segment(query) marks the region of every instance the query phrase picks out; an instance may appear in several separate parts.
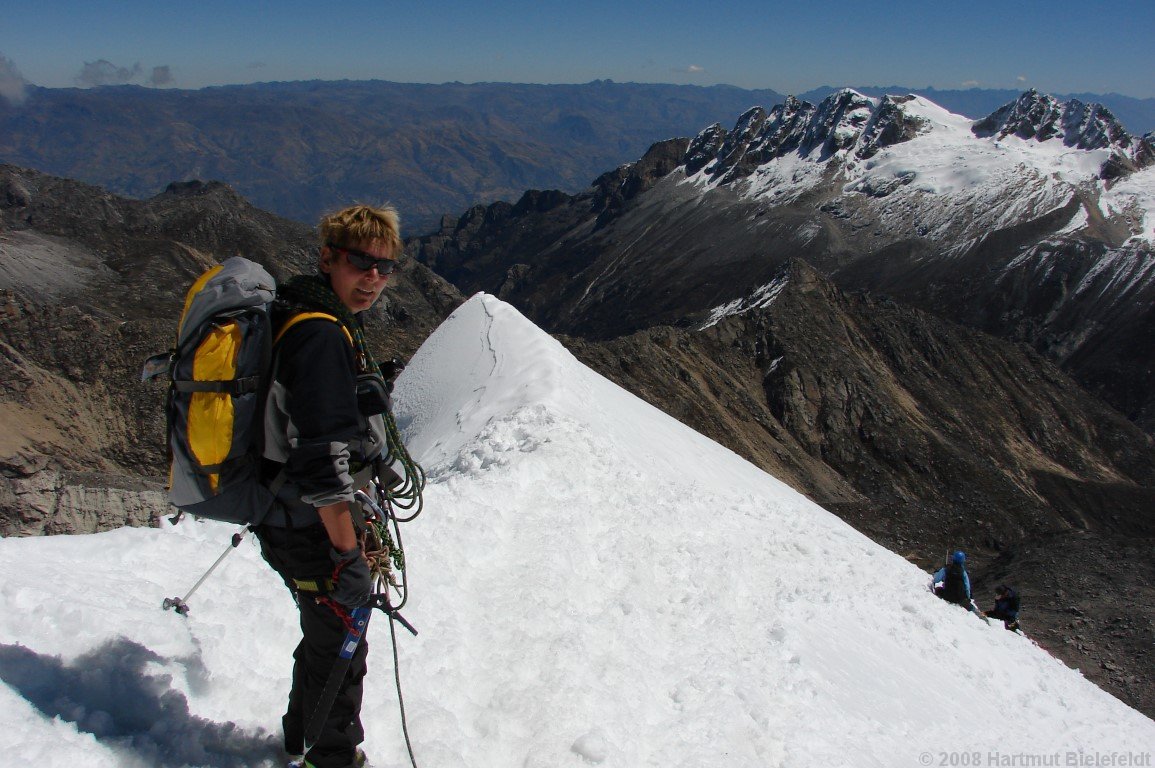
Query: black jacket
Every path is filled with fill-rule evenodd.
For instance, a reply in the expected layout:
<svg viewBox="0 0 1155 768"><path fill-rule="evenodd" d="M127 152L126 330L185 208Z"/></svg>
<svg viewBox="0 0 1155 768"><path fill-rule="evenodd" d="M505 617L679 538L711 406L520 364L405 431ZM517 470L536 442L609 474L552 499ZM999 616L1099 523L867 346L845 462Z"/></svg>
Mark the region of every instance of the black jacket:
<svg viewBox="0 0 1155 768"><path fill-rule="evenodd" d="M279 503L266 520L266 524L298 527L318 521L317 507L352 499L355 490L364 483L353 477L384 452L385 428L382 416L363 416L358 407L356 384L359 371L354 349L341 325L328 319L308 319L290 328L275 350L274 373L266 403L264 452L267 478L283 468L286 481L278 493ZM285 508L291 519L285 520Z"/></svg>

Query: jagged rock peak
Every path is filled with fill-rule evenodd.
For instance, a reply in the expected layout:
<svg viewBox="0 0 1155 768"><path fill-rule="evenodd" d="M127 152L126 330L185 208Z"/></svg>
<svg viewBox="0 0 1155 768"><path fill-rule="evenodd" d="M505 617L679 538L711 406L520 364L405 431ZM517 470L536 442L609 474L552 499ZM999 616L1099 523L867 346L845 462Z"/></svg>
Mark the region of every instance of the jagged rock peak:
<svg viewBox="0 0 1155 768"><path fill-rule="evenodd" d="M975 135L982 138L995 136L1003 138L1013 135L1023 139L1033 139L1040 142L1058 138L1066 146L1085 150L1118 149L1130 154L1134 141L1122 125L1107 108L1099 104L1087 104L1075 99L1062 103L1053 97L1031 89L987 117L975 123L972 130Z"/></svg>
<svg viewBox="0 0 1155 768"><path fill-rule="evenodd" d="M923 119L908 114L903 107L913 96L887 96L877 101L850 89L842 89L815 105L792 96L770 110L754 107L740 116L732 131L727 132L716 124L703 131L692 141L683 161L688 176L704 171L711 181L726 183L748 176L760 165L794 152L819 162L824 162L839 154L851 154L860 158L868 158L884 147L912 139L923 129Z"/></svg>
<svg viewBox="0 0 1155 768"><path fill-rule="evenodd" d="M618 214L625 202L652 187L655 182L683 164L689 148L686 138L675 138L658 142L652 145L641 159L634 163L624 165L597 178L594 183L593 210L599 211L597 222L599 227Z"/></svg>
<svg viewBox="0 0 1155 768"><path fill-rule="evenodd" d="M903 106L917 97L911 95L901 96L888 95L883 97L871 116L858 143L855 153L860 159L867 159L885 147L911 140L926 128L926 119L907 113Z"/></svg>
<svg viewBox="0 0 1155 768"><path fill-rule="evenodd" d="M818 160L825 160L837 152L848 149L854 145L871 119L872 114L878 102L851 89L843 89L822 101L807 127L802 149L804 154L811 154L815 149L819 150Z"/></svg>
<svg viewBox="0 0 1155 768"><path fill-rule="evenodd" d="M717 157L728 134L721 124L715 123L702 131L691 141L684 158L684 163L687 175L694 175Z"/></svg>
<svg viewBox="0 0 1155 768"><path fill-rule="evenodd" d="M693 176L714 160L721 148L727 134L720 121L716 123L692 138L684 159L687 176Z"/></svg>

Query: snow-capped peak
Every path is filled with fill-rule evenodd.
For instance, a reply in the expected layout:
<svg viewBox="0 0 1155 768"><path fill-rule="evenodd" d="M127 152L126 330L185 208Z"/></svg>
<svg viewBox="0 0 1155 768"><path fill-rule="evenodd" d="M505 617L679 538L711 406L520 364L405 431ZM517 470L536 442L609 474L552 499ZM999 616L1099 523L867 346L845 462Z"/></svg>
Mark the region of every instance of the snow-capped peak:
<svg viewBox="0 0 1155 768"><path fill-rule="evenodd" d="M1033 90L980 121L952 114L922 97L910 95L871 99L851 90L842 90L814 105L791 97L768 111L758 106L744 113L732 131L713 125L691 142L684 166L686 177L706 187L729 185L746 197L777 206L791 204L820 185L836 185L830 191L846 200L858 195L887 201L878 212L861 211L860 219L885 216L901 208L906 214L892 223L909 235L911 224L917 234L935 239L967 239L981 236L991 228L1019 224L1069 204L1076 197L1093 206L1124 179L1128 180L1100 213L1109 217L1113 211L1127 210L1125 230L1138 240L1155 241L1155 232L1144 221L1151 219L1150 183L1139 178L1155 171L1155 138L1134 139L1104 106L1072 100L1064 103ZM1080 218L1069 226L1078 229Z"/></svg>
<svg viewBox="0 0 1155 768"><path fill-rule="evenodd" d="M1012 135L1041 142L1057 138L1067 147L1089 150L1112 148L1128 151L1132 149L1133 139L1107 108L1099 104L1086 104L1075 99L1062 104L1052 96L1041 94L1033 89L1021 95L1015 102L1005 105L989 116L974 123L973 130L976 136L1005 138Z"/></svg>

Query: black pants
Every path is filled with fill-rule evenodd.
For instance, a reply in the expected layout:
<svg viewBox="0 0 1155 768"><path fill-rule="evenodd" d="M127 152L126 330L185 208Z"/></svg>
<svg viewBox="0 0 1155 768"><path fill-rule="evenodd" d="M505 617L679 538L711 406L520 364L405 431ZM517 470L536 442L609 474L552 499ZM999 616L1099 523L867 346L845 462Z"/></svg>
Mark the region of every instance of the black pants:
<svg viewBox="0 0 1155 768"><path fill-rule="evenodd" d="M1017 614L1012 615L1012 614L995 608L985 614L990 618L1003 620L1006 628L1010 630L1015 628L1017 624Z"/></svg>
<svg viewBox="0 0 1155 768"><path fill-rule="evenodd" d="M295 651L292 683L287 710L283 718L285 750L293 755L304 751L304 731L341 649L347 630L345 622L331 606L315 602L320 593L298 588L298 580L319 582L329 578L333 568L329 553L330 541L323 527L318 524L298 529L261 526L256 531L264 558L282 577L298 602L302 638ZM366 673L367 640L362 639L316 743L305 757L315 768L347 768L354 764L356 747L365 739L360 717L364 677Z"/></svg>

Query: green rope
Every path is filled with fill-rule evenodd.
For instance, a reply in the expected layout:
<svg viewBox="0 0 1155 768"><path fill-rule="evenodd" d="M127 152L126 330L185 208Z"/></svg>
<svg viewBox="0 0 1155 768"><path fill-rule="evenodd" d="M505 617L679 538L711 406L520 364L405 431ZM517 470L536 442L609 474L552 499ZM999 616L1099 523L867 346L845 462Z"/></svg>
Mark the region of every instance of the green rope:
<svg viewBox="0 0 1155 768"><path fill-rule="evenodd" d="M404 444L392 413L388 411L384 416L388 447L388 459L401 467L401 483L384 491L385 498L396 508L412 512L406 517L398 518L399 523L411 521L419 515L423 507L423 492L426 482L426 477L423 468L412 458Z"/></svg>
<svg viewBox="0 0 1155 768"><path fill-rule="evenodd" d="M369 561L371 571L385 589L392 587L399 593L400 603L393 608L400 609L408 599L405 555L398 524L415 519L423 509L423 492L426 480L424 470L413 460L404 444L392 413L384 413L388 448L386 463L392 467L400 467L401 482L388 488L382 483L375 483L379 503L385 514L385 519L370 520L370 530L375 541L365 548ZM397 516L397 509L412 510L406 517Z"/></svg>

